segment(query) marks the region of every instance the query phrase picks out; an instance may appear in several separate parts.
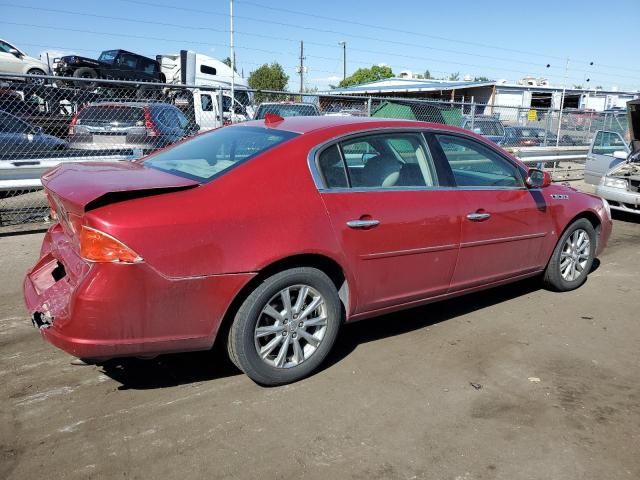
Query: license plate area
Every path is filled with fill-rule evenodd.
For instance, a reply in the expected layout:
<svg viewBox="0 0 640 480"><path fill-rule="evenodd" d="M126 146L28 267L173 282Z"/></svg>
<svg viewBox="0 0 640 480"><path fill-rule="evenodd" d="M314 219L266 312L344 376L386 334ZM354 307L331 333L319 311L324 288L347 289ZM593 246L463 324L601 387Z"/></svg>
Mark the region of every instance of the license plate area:
<svg viewBox="0 0 640 480"><path fill-rule="evenodd" d="M64 265L56 259L53 258L31 274L30 277L32 283L39 296L67 275Z"/></svg>

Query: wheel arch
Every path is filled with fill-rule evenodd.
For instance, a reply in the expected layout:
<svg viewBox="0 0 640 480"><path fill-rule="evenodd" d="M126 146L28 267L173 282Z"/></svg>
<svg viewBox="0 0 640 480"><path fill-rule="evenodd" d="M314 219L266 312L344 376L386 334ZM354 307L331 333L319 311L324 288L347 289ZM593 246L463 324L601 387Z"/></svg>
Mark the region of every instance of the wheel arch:
<svg viewBox="0 0 640 480"><path fill-rule="evenodd" d="M591 210L585 210L576 214L567 224L559 236L561 237L569 226L578 220L583 218L589 221L592 225L596 233L596 250L597 250L599 239L601 227L601 219L597 213Z"/></svg>
<svg viewBox="0 0 640 480"><path fill-rule="evenodd" d="M327 275L335 285L343 308L343 315L347 315L351 303L349 281L344 267L334 259L327 255L316 253L299 253L276 260L268 264L259 270L257 275L244 285L235 296L226 311L216 333L214 344L226 341L227 335L236 313L242 303L253 290L268 277L285 270L298 267L309 267L316 268Z"/></svg>

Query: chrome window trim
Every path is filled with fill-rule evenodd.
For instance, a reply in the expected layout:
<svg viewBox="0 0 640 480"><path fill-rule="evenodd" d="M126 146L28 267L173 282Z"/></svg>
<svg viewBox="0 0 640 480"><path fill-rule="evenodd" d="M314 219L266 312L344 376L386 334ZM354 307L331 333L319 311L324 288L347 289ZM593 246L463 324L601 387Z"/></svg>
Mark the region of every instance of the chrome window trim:
<svg viewBox="0 0 640 480"><path fill-rule="evenodd" d="M529 190L523 180L523 185L518 187L500 186L479 186L469 187L449 186L401 187L383 188L379 187L363 188L338 187L330 188L326 187L323 176L318 166L319 154L326 148L345 140L378 133L419 133L432 161L433 157L425 136L426 133L459 136L479 143L486 148L489 148L519 171L521 171L520 165L514 164L512 160L490 146L485 145L472 136L462 132L443 130L421 127L378 127L360 131L337 135L317 145L310 150L307 156L307 162L313 181L319 193L349 193L427 191L489 191L493 190L504 191ZM343 165L346 170L346 162L343 156ZM342 157L342 149L338 146L339 151Z"/></svg>

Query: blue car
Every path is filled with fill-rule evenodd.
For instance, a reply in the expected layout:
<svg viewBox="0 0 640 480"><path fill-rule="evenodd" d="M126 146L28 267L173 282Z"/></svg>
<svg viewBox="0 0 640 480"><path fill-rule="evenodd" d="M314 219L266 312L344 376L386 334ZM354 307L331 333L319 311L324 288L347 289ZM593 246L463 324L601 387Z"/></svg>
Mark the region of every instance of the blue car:
<svg viewBox="0 0 640 480"><path fill-rule="evenodd" d="M55 152L66 149L67 142L56 137L43 133L41 127L35 127L24 121L16 116L0 110L0 159L5 160L31 158L41 158L46 157Z"/></svg>

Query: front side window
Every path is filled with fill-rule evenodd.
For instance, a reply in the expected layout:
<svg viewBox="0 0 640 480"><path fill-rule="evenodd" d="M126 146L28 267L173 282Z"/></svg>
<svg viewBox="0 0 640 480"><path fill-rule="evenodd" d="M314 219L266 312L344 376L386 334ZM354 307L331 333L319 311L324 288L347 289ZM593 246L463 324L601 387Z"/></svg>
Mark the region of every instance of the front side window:
<svg viewBox="0 0 640 480"><path fill-rule="evenodd" d="M295 133L258 127L249 127L240 126L221 128L196 137L188 141L174 146L153 155L142 161L145 166L202 182L210 181L216 176L238 164L257 156L299 135Z"/></svg>
<svg viewBox="0 0 640 480"><path fill-rule="evenodd" d="M113 63L118 53L118 51L105 51L104 52L103 51L97 60L106 63Z"/></svg>
<svg viewBox="0 0 640 480"><path fill-rule="evenodd" d="M457 186L468 187L523 187L523 181L517 167L492 150L476 141L461 137L449 135L435 135L452 170Z"/></svg>
<svg viewBox="0 0 640 480"><path fill-rule="evenodd" d="M592 153L596 154L612 156L615 151L626 150L627 147L622 137L617 132L599 131L595 137Z"/></svg>
<svg viewBox="0 0 640 480"><path fill-rule="evenodd" d="M213 111L213 103L212 99L210 95L203 95L205 94L201 95L201 107L202 111L207 112Z"/></svg>
<svg viewBox="0 0 640 480"><path fill-rule="evenodd" d="M388 188L399 189L411 187L429 187L437 185L437 179L433 162L425 146L419 133L392 133L388 134L376 134L343 141L324 150L318 158L318 166L328 188L344 187L361 188Z"/></svg>
<svg viewBox="0 0 640 480"><path fill-rule="evenodd" d="M13 47L7 43L2 41L0 41L0 52L10 53L11 51L14 47Z"/></svg>

